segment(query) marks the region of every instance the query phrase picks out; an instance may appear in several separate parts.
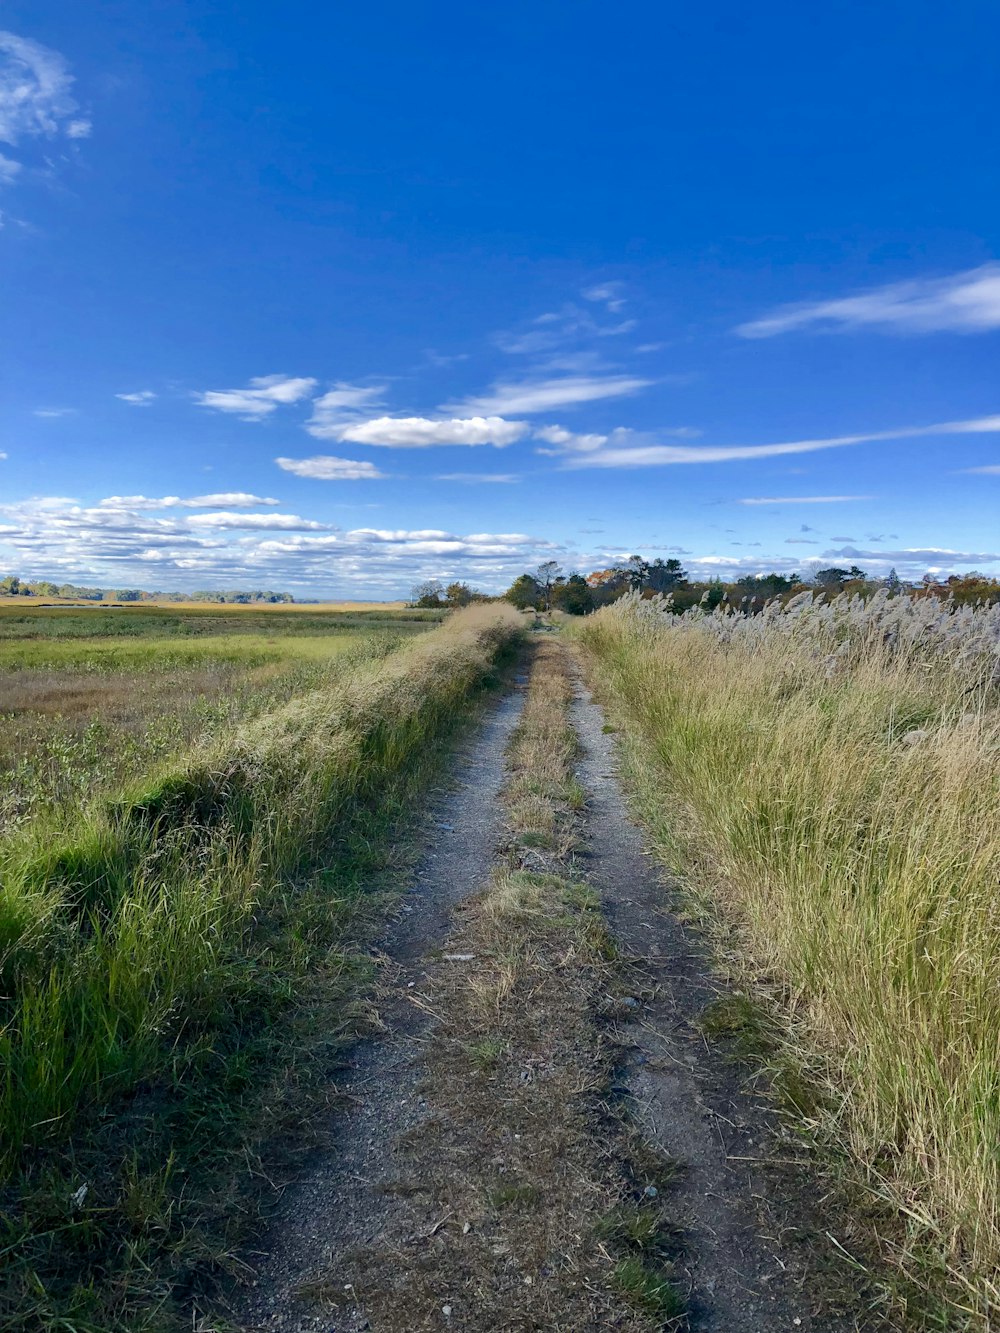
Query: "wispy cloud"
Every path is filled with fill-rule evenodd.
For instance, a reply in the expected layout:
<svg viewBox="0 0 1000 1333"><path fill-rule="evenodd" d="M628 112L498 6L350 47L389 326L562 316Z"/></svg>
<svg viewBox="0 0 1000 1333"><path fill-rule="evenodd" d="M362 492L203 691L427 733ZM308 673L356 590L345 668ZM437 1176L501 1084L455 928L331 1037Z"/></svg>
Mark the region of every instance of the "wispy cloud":
<svg viewBox="0 0 1000 1333"><path fill-rule="evenodd" d="M381 404L387 386L381 385L360 386L339 381L334 387L313 400L313 413L306 426L308 433L318 439L340 440L345 427L362 419L365 414Z"/></svg>
<svg viewBox="0 0 1000 1333"><path fill-rule="evenodd" d="M157 395L155 392L148 390L141 391L115 394L115 397L131 405L143 407L148 406L156 399Z"/></svg>
<svg viewBox="0 0 1000 1333"><path fill-rule="evenodd" d="M1000 552L970 552L944 548L863 549L850 544L839 548L831 548L823 553L823 559L832 558L872 561L888 564L925 567L931 572L953 569L958 565L994 564L1000 561Z"/></svg>
<svg viewBox="0 0 1000 1333"><path fill-rule="evenodd" d="M378 470L373 463L352 460L331 456L314 456L307 458L296 459L285 457L276 457L275 462L279 468L299 476L319 480L356 480L381 479L386 475Z"/></svg>
<svg viewBox="0 0 1000 1333"><path fill-rule="evenodd" d="M637 438L634 432L621 428L609 434L601 444L583 449L577 448L574 441L594 437L573 437L563 458L563 467L575 469L591 467L624 468L726 462L803 453L867 443L926 437L1000 432L1000 415L967 420L849 435L756 445L689 446L634 443Z"/></svg>
<svg viewBox="0 0 1000 1333"><path fill-rule="evenodd" d="M625 302L622 294L624 290L624 283L617 281L611 281L594 285L584 290L581 294L586 301L604 304L609 311L616 313L624 308Z"/></svg>
<svg viewBox="0 0 1000 1333"><path fill-rule="evenodd" d="M458 472L438 475L434 480L470 484L513 484L520 481L520 477L515 474L486 474Z"/></svg>
<svg viewBox="0 0 1000 1333"><path fill-rule="evenodd" d="M194 395L196 402L201 406L220 412L237 415L243 420L258 421L267 417L280 405L294 404L310 394L317 384L314 378L269 375L251 379L246 388L199 392Z"/></svg>
<svg viewBox="0 0 1000 1333"><path fill-rule="evenodd" d="M1000 464L992 464L961 470L967 474L1000 475Z"/></svg>
<svg viewBox="0 0 1000 1333"><path fill-rule="evenodd" d="M400 418L384 416L346 426L340 432L341 439L367 445L392 448L424 448L441 445L467 446L490 445L504 447L523 437L531 429L526 422L506 420L499 416L442 419L438 420L419 417Z"/></svg>
<svg viewBox="0 0 1000 1333"><path fill-rule="evenodd" d="M263 497L243 492L220 492L188 497L167 496L163 497L147 497L143 495L111 496L101 500L98 505L103 508L138 510L152 510L174 508L247 508L279 505L280 501L272 497Z"/></svg>
<svg viewBox="0 0 1000 1333"><path fill-rule="evenodd" d="M532 414L594 401L630 395L650 386L654 381L627 375L572 375L557 378L495 383L487 394L471 397L461 402L443 405L442 411L467 412L488 415Z"/></svg>
<svg viewBox="0 0 1000 1333"><path fill-rule="evenodd" d="M920 279L881 286L848 297L816 302L785 305L762 317L739 326L735 331L744 338L764 338L814 325L829 331L868 329L895 334L915 334L939 332L974 333L1000 328L1000 264L991 264L938 279Z"/></svg>
<svg viewBox="0 0 1000 1333"><path fill-rule="evenodd" d="M70 407L57 407L55 408L41 408L33 410L33 415L39 418L46 419L58 419L77 414L77 409Z"/></svg>
<svg viewBox="0 0 1000 1333"><path fill-rule="evenodd" d="M754 497L737 499L736 503L748 506L839 503L857 501L867 501L876 498L871 495L835 495L831 496L795 496L773 497Z"/></svg>
<svg viewBox="0 0 1000 1333"><path fill-rule="evenodd" d="M32 40L7 31L0 31L0 141L12 147L33 139L52 139L62 134L71 139L85 138L90 132L90 121L78 115L79 107L71 92L74 81L65 58L60 54ZM20 165L5 157L4 179L11 180Z"/></svg>
<svg viewBox="0 0 1000 1333"><path fill-rule="evenodd" d="M593 348L600 340L628 334L638 325L635 319L616 319L612 322L603 322L591 306L570 302L554 310L547 311L519 329L503 331L494 336L497 346L507 354L540 357L536 370L540 374L558 367L554 357L564 360L569 352L577 358L586 356L599 361L597 351L584 351L588 344ZM601 303L608 314L618 315L625 305L624 300L617 294L620 284L609 284L589 289L582 294L585 301Z"/></svg>

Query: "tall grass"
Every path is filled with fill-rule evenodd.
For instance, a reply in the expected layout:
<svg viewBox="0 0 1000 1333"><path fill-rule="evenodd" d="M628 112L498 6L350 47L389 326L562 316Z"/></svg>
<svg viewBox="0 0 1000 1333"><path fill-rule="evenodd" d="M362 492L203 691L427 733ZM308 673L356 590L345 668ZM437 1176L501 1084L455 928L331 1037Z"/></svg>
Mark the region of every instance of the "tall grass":
<svg viewBox="0 0 1000 1333"><path fill-rule="evenodd" d="M640 798L663 846L710 858L719 907L736 927L753 967L783 987L795 1040L821 1061L830 1084L822 1127L848 1145L870 1182L899 1209L909 1239L901 1258L927 1281L936 1265L960 1286L959 1304L985 1325L1000 1306L1000 908L1000 690L1000 609L949 608L902 598L815 600L808 594L756 617L696 611L676 618L664 604L625 600L588 621L581 635L627 727L638 765Z"/></svg>
<svg viewBox="0 0 1000 1333"><path fill-rule="evenodd" d="M13 1171L25 1151L67 1138L88 1107L104 1105L172 1060L186 1032L211 1029L215 1008L236 998L254 966L267 968L267 958L254 953L254 935L271 902L323 853L331 834L352 810L378 801L382 789L456 718L517 632L518 617L502 607L467 610L391 655L359 663L328 688L311 691L143 786L86 813L70 835L33 825L0 849L0 1167Z"/></svg>

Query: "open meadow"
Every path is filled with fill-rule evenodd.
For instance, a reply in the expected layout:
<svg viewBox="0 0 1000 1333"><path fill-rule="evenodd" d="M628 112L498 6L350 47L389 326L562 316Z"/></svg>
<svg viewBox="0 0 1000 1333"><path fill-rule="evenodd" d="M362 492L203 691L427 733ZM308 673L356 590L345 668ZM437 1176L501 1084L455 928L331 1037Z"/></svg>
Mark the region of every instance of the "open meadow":
<svg viewBox="0 0 1000 1333"><path fill-rule="evenodd" d="M383 652L440 621L440 614L396 608L257 607L177 605L26 607L23 599L0 602L0 837L39 815L70 818L92 798L138 777L195 744L204 745L299 692L328 683L358 655Z"/></svg>
<svg viewBox="0 0 1000 1333"><path fill-rule="evenodd" d="M331 1060L358 959L339 945L350 922L370 911L394 852L394 832L433 771L443 743L469 717L518 633L520 619L510 608L489 606L443 618L433 613L153 609L0 611L0 757L4 823L0 836L0 1235L5 1279L0 1290L0 1327L102 1333L172 1326L168 1306L196 1266L224 1262L228 1235L252 1205L239 1197L252 1184L254 1145L287 1119L299 1125L314 1103L309 1071Z"/></svg>

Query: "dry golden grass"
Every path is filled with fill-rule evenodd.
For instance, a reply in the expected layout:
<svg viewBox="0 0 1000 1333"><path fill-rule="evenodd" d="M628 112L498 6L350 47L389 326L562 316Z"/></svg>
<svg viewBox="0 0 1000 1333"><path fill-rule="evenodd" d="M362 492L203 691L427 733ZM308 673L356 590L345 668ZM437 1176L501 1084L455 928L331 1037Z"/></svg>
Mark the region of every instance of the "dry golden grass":
<svg viewBox="0 0 1000 1333"><path fill-rule="evenodd" d="M848 1148L873 1188L897 1209L906 1234L897 1258L923 1281L933 1284L942 1272L961 1288L955 1302L986 1328L1000 1306L1000 1045L1000 916L996 909L1000 868L1000 700L990 683L992 627L970 613L957 621L891 603L886 609L839 606L730 622L668 617L626 606L591 619L581 637L594 656L596 675L625 726L639 802L665 856L702 892L712 891L716 907L735 930L746 965L783 997L790 1041L826 1082L814 1129Z"/></svg>

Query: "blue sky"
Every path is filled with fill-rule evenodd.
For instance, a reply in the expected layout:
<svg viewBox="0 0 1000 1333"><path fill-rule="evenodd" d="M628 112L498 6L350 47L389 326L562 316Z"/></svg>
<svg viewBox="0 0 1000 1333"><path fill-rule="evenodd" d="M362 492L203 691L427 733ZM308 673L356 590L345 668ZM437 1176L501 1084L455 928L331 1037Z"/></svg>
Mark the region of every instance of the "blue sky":
<svg viewBox="0 0 1000 1333"><path fill-rule="evenodd" d="M874 573L981 570L1000 575L1000 176L999 9L991 2L691 5L566 3L305 5L166 0L7 0L0 14L0 567L26 575L152 589L266 585L312 596L396 596L430 575L495 589L546 557L588 572L626 554L678 555L696 575L857 563Z"/></svg>

